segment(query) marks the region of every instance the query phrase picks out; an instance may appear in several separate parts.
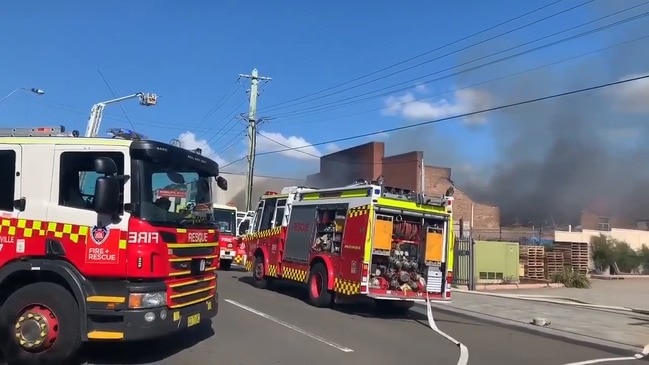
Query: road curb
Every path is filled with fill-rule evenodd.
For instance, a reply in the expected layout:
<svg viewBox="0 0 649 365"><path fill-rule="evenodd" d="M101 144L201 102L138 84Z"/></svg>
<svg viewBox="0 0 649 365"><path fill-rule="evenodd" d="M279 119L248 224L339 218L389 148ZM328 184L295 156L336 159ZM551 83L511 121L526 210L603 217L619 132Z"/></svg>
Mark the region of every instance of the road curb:
<svg viewBox="0 0 649 365"><path fill-rule="evenodd" d="M442 305L433 305L433 313L438 312L449 315L453 315L483 322L519 331L536 334L544 337L604 351L620 355L627 355L639 353L644 346L636 346L609 340L606 340L557 329L537 326L531 324L510 319L486 314L464 309L460 309ZM420 303L412 309L425 315L426 313L425 304ZM461 342L461 337L457 339Z"/></svg>

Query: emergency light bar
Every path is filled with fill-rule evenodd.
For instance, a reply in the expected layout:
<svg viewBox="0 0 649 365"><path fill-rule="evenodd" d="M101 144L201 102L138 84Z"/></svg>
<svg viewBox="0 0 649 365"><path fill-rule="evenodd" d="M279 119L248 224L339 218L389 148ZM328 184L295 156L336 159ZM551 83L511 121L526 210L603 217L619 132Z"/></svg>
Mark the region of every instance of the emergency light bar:
<svg viewBox="0 0 649 365"><path fill-rule="evenodd" d="M79 130L74 130L68 134L65 130L65 128L62 124L58 126L41 127L31 128L0 128L0 136L13 137L43 137L62 136L66 136L79 137Z"/></svg>
<svg viewBox="0 0 649 365"><path fill-rule="evenodd" d="M148 138L144 135L139 133L131 130L120 128L112 128L108 130L108 133L112 135L114 137L112 138L131 140L141 140L146 139Z"/></svg>

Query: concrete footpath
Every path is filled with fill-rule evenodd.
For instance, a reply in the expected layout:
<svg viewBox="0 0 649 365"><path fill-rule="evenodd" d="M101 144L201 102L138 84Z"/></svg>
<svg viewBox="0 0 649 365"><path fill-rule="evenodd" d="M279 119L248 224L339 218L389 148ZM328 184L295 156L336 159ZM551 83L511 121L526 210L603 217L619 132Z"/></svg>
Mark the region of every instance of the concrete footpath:
<svg viewBox="0 0 649 365"><path fill-rule="evenodd" d="M603 284L595 282L592 289L571 289L567 288L479 292L455 291L453 303L446 305L435 305L436 310L475 317L548 335L578 342L585 342L608 348L639 351L649 343L649 315L645 314L579 307L568 299L587 303L612 306L637 307L642 304L647 294L646 287L649 281L634 284L643 292L630 289L627 285ZM555 297L563 304L541 302L528 299L504 298L499 295L512 296L534 295ZM534 318L545 318L550 324L544 327L531 324ZM642 307L649 310L649 301Z"/></svg>

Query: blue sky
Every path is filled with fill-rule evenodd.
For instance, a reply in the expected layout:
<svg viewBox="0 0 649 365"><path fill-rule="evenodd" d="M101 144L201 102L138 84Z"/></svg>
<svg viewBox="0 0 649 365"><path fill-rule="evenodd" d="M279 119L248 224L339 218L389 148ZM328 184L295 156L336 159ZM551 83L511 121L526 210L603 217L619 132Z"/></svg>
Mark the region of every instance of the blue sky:
<svg viewBox="0 0 649 365"><path fill-rule="evenodd" d="M612 11L590 4L538 24L391 77L324 98L299 104L289 103L273 109L273 105L295 99L350 80L440 46L552 2L507 0L447 2L416 0L405 2L378 0L370 2L330 1L322 3L290 1L274 2L199 1L183 2L165 0L153 2L103 3L75 0L60 2L6 0L0 15L3 55L0 59L0 97L19 87L38 87L47 92L40 97L22 91L0 104L0 123L2 127L63 124L84 131L92 103L114 98L96 69L101 71L118 97L140 91L160 94L157 106L145 108L130 100L121 104L137 130L152 138L167 141L186 132L184 140L203 147L206 140L221 161L230 162L245 155L244 124L231 116L246 112L247 79L236 82L238 73L249 73L254 66L274 80L264 86L259 101L259 116L269 118L259 127L264 134L290 146L324 141L394 127L435 115L445 115L467 111L467 103L477 107L493 105L499 97L486 88L471 89L463 94L440 93L594 50L620 40L610 33L582 38L489 67L419 86L417 81L389 89L393 85L439 72L420 81L451 74L453 66L529 41ZM496 159L498 139L491 122L499 116L486 115L483 121L451 121L419 132L425 142L412 142L380 134L392 151L430 148L430 140L444 140L473 146L453 154L452 161L430 157L436 164L460 166L482 165ZM259 156L257 172L270 175L297 176L318 171L316 160L303 153ZM392 72L452 51L583 2L566 0L537 14L391 70ZM106 107L101 133L112 127L132 128L118 105ZM367 138L304 150L310 153L325 153L371 140ZM393 106L390 113L380 109L392 100L408 101L427 96L421 103L410 103L411 110ZM357 95L387 88L387 92L406 86L412 89L370 98ZM259 136L260 152L285 148ZM205 121L204 117L223 96L233 95ZM225 170L243 171L238 163ZM547 94L561 88L547 85ZM616 2L619 9L631 2ZM330 108L348 100L348 105ZM570 62L553 67L570 67Z"/></svg>

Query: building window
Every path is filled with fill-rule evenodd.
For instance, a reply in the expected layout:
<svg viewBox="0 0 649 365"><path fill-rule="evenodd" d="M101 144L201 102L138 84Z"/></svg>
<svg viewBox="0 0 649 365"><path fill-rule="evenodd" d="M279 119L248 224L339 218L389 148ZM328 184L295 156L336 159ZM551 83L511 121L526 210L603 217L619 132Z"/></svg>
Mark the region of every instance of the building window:
<svg viewBox="0 0 649 365"><path fill-rule="evenodd" d="M610 231L611 229L611 218L609 217L598 217L598 230L603 231Z"/></svg>

